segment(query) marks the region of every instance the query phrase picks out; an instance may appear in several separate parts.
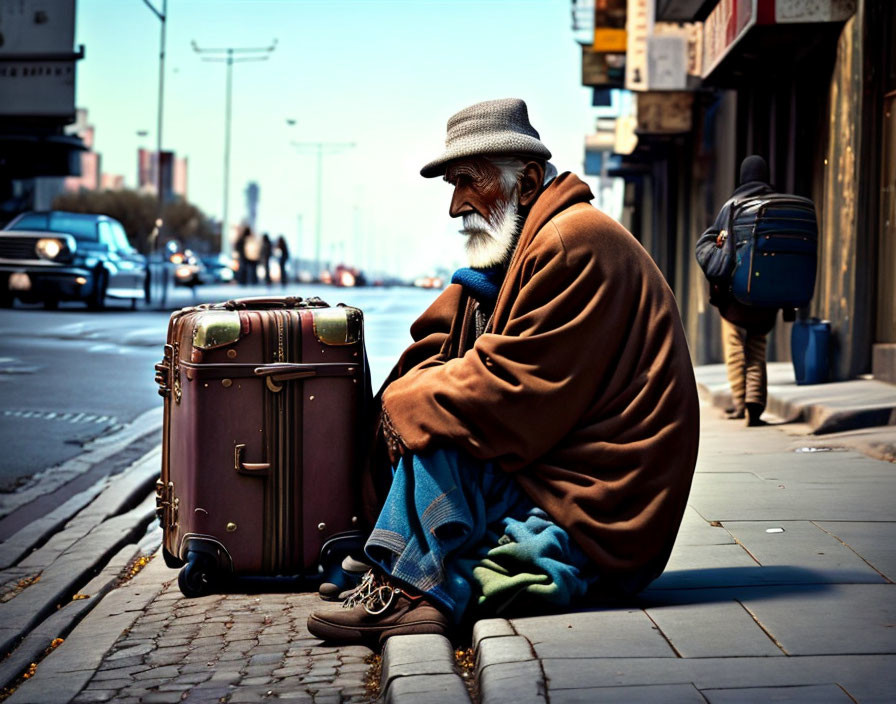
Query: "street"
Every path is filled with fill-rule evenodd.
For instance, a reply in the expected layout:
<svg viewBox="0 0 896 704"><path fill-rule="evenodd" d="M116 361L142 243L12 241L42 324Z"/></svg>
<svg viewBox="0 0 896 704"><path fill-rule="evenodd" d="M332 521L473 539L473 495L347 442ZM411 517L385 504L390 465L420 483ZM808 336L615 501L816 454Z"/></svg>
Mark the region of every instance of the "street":
<svg viewBox="0 0 896 704"><path fill-rule="evenodd" d="M170 310L185 306L243 296L276 295L319 296L332 304L343 302L363 309L374 390L380 384L409 339L408 326L438 293L419 289L340 289L324 286L301 285L288 288L208 286L197 289L175 288L168 297L168 310L129 310L127 302L112 302L105 311L93 312L74 302L54 311L18 304L12 309L0 309L0 439L3 449L0 465L0 498L11 499L0 507L0 541L22 527L22 520L3 519L21 502L12 501L10 492L28 486L31 477L81 454L88 443L118 434L139 418L163 406L154 381L154 364L161 359ZM87 478L57 487L52 471L45 473L31 490L36 496L58 490L55 500L41 506L42 512L49 511L87 483ZM148 430L157 430L161 415L143 420ZM144 452L160 440L155 432L143 441ZM133 428L133 437L140 438L140 428ZM90 484L103 477L90 476Z"/></svg>

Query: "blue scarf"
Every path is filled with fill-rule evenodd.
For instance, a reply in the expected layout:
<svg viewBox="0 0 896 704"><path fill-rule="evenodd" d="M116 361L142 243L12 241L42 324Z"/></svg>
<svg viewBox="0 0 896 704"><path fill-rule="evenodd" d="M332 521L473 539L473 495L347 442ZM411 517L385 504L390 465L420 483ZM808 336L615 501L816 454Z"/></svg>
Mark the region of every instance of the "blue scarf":
<svg viewBox="0 0 896 704"><path fill-rule="evenodd" d="M482 302L494 302L497 298L500 286L506 272L502 267L494 267L486 269L478 269L465 267L457 270L452 276L451 283L460 284Z"/></svg>

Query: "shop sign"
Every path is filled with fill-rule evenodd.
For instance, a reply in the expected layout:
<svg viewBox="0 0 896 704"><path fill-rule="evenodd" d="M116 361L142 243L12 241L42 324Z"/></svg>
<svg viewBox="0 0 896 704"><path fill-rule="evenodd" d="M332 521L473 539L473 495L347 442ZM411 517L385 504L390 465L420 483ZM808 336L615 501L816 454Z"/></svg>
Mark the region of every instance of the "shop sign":
<svg viewBox="0 0 896 704"><path fill-rule="evenodd" d="M626 8L627 0L594 0L594 36L592 50L597 52L622 53L626 52Z"/></svg>
<svg viewBox="0 0 896 704"><path fill-rule="evenodd" d="M805 23L845 21L856 12L856 0L760 0L764 4L774 4L774 23Z"/></svg>
<svg viewBox="0 0 896 704"><path fill-rule="evenodd" d="M756 0L721 0L709 15L704 24L704 39L703 78L707 77L714 69L734 44L738 42L756 22L757 15Z"/></svg>
<svg viewBox="0 0 896 704"><path fill-rule="evenodd" d="M73 51L75 16L75 0L15 0L0 0L0 116L46 116L71 118L75 112L75 62L82 54L75 55Z"/></svg>
<svg viewBox="0 0 896 704"><path fill-rule="evenodd" d="M604 53L592 51L590 46L582 46L582 85L600 87L623 87L626 58L625 54Z"/></svg>
<svg viewBox="0 0 896 704"><path fill-rule="evenodd" d="M73 60L63 61L12 61L0 59L0 114L8 116L71 116L74 112L75 88L75 66Z"/></svg>
<svg viewBox="0 0 896 704"><path fill-rule="evenodd" d="M636 94L635 99L637 103L637 129L638 133L657 134L673 134L691 131L692 120L693 92L648 92Z"/></svg>
<svg viewBox="0 0 896 704"><path fill-rule="evenodd" d="M653 17L654 0L628 0L627 9L627 22L626 26L628 37L625 72L625 87L630 90L637 91L648 90L648 52L647 41L652 31L654 22Z"/></svg>

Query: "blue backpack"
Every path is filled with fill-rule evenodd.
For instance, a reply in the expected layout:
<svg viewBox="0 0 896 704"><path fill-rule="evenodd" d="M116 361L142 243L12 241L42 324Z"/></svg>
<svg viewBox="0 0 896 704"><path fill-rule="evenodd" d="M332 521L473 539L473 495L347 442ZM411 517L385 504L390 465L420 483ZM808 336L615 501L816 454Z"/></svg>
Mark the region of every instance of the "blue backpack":
<svg viewBox="0 0 896 704"><path fill-rule="evenodd" d="M735 299L744 305L760 307L798 308L808 304L813 295L816 277L818 228L814 204L810 199L789 194L768 194L749 197L734 202L729 211L727 237L734 240L735 262L731 280L731 291Z"/></svg>

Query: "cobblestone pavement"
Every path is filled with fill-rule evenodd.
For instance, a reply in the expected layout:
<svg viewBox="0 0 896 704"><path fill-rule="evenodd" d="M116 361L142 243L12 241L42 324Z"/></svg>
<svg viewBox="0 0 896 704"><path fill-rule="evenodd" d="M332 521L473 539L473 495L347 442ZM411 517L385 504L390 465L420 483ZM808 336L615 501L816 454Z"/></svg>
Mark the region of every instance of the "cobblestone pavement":
<svg viewBox="0 0 896 704"><path fill-rule="evenodd" d="M184 598L172 580L127 631L118 640L84 690L73 700L78 704L113 701L118 704L200 702L256 702L280 700L334 704L342 702L367 702L372 699L364 685L372 651L361 646L323 648L305 629L308 614L322 605L316 594L230 594L191 599Z"/></svg>

